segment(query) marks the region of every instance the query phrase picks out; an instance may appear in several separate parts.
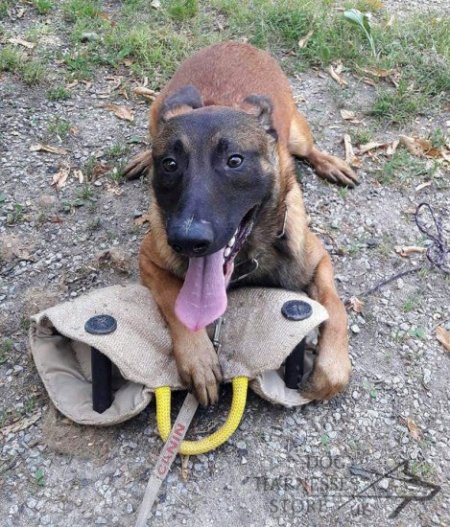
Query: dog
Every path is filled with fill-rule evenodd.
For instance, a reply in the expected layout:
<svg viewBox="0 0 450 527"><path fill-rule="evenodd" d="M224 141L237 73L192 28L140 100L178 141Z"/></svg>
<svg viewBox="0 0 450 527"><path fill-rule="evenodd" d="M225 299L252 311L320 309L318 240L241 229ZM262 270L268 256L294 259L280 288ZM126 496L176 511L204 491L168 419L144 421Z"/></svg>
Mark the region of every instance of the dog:
<svg viewBox="0 0 450 527"><path fill-rule="evenodd" d="M199 402L204 405L217 402L221 373L217 355L205 328L225 312L227 299L227 287L236 285L277 287L305 291L327 309L330 318L321 326L314 370L303 392L314 400L328 399L344 389L351 375L346 312L336 290L331 259L321 242L309 229L300 187L296 179L293 156L305 159L319 176L331 182L353 187L358 181L357 176L345 162L316 148L307 121L296 107L288 80L274 58L248 44L227 42L205 48L184 61L152 104L150 115L152 150L143 152L131 161L125 172L128 178L136 177L152 168L150 220L150 229L141 246L139 263L142 283L149 288L169 327L173 342L173 350L181 379L195 389Z"/></svg>

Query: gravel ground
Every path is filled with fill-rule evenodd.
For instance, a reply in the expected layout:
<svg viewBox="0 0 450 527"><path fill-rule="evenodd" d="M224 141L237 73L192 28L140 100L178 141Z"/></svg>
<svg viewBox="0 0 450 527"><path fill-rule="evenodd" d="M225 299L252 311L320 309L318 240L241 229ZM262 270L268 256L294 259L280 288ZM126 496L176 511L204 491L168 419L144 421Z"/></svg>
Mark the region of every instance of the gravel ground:
<svg viewBox="0 0 450 527"><path fill-rule="evenodd" d="M90 158L111 163L109 149L116 144L128 144L134 153L145 139L147 104L134 98L128 102L114 93L107 101L128 105L135 113L135 123L122 122L104 108L104 94L115 81L104 80L100 74L91 86L78 85L71 100L51 103L42 88L27 88L5 75L0 86L1 107L0 138L0 233L1 237L0 330L3 346L0 358L0 421L3 425L0 464L0 526L132 526L149 473L162 445L155 431L154 405L127 424L103 430L77 426L53 411L27 351L27 316L44 307L103 286L137 280L137 252L147 226L134 221L148 209L147 180L119 185L107 174L98 176L90 191L72 174L59 193L50 184L62 160L68 159L73 169L84 169ZM433 269L405 277L366 297L362 314L350 312L351 354L355 372L346 393L330 401L291 411L273 406L251 394L242 425L230 441L216 452L190 459L185 480L178 459L162 489L150 523L155 527L171 525L205 526L348 525L442 526L449 524L449 455L448 356L435 338L435 327L442 324L450 330L449 280ZM381 186L378 176L383 155L366 156L359 172L363 184L348 193L318 180L303 164L298 167L313 228L321 236L333 255L340 292L344 299L356 295L399 270L426 262L423 254L403 258L394 251L397 246L428 245L414 224L410 211L421 201L430 201L449 227L449 175L440 171L429 186L417 191L426 176L401 177ZM311 72L291 82L321 147L343 156L342 134L376 127L363 113L374 95L374 88L349 77L349 87L341 91L323 72ZM70 122L74 130L63 142L67 156L29 150L37 142L59 143L48 137L48 123L57 116ZM200 411L193 427L194 432L215 429L229 406L229 388L224 386L219 408ZM414 121L404 132L425 136L436 127L447 129L450 113ZM341 107L356 111L361 124L352 124L340 118ZM399 130L377 130L374 140L395 140ZM420 481L404 483L403 459ZM413 498L395 518L389 518L408 495ZM432 491L422 481L441 487L431 500L422 499ZM392 470L396 479L375 476ZM395 9L401 2L386 2ZM432 6L446 2L427 2Z"/></svg>

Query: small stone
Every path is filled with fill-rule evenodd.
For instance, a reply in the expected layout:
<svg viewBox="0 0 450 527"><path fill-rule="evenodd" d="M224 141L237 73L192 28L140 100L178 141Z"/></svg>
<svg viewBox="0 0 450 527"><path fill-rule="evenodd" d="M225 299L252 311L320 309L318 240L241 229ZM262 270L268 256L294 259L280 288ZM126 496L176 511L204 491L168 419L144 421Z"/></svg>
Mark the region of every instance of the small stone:
<svg viewBox="0 0 450 527"><path fill-rule="evenodd" d="M33 498L29 498L26 503L29 508L34 509L36 507L37 503L37 501Z"/></svg>
<svg viewBox="0 0 450 527"><path fill-rule="evenodd" d="M357 324L353 324L351 327L352 332L355 334L356 334L360 333L360 329L358 325Z"/></svg>
<svg viewBox="0 0 450 527"><path fill-rule="evenodd" d="M84 43L86 42L90 42L99 40L99 36L97 33L93 32L85 32L81 34L80 41Z"/></svg>
<svg viewBox="0 0 450 527"><path fill-rule="evenodd" d="M378 485L380 489L387 490L389 486L389 481L388 479L384 479L380 481Z"/></svg>
<svg viewBox="0 0 450 527"><path fill-rule="evenodd" d="M239 441L236 445L237 449L240 450L247 450L247 446L245 442L243 441Z"/></svg>

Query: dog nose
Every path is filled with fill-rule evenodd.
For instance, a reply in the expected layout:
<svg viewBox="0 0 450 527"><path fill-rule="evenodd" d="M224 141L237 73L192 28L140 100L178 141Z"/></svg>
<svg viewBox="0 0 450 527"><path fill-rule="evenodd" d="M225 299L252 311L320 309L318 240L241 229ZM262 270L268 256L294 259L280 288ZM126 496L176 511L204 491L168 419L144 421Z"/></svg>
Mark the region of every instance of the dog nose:
<svg viewBox="0 0 450 527"><path fill-rule="evenodd" d="M172 249L178 253L185 254L189 256L202 256L208 251L214 240L214 235L212 225L206 221L195 221L186 226L186 223L181 224L177 224L168 229L168 242Z"/></svg>

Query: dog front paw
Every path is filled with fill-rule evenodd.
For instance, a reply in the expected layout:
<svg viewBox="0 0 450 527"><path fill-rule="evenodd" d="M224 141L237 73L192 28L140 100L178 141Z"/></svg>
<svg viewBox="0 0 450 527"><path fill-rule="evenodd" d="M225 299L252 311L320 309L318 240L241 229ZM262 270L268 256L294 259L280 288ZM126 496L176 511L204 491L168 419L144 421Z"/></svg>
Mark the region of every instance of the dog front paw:
<svg viewBox="0 0 450 527"><path fill-rule="evenodd" d="M312 163L315 171L320 177L333 183L345 186L352 187L359 184L358 176L355 173L346 162L336 157L329 154L321 153L320 157Z"/></svg>
<svg viewBox="0 0 450 527"><path fill-rule="evenodd" d="M333 363L324 365L319 362L315 365L312 375L301 390L302 395L311 400L327 400L344 391L349 382L351 374L351 364L349 360L339 364Z"/></svg>
<svg viewBox="0 0 450 527"><path fill-rule="evenodd" d="M217 354L212 344L209 339L202 342L200 346L182 349L175 353L176 360L179 374L183 381L189 386L194 388L198 401L204 406L217 403L218 397L218 385L222 379L222 376Z"/></svg>
<svg viewBox="0 0 450 527"><path fill-rule="evenodd" d="M145 175L147 175L153 163L151 150L145 150L134 157L127 165L123 171L122 174L123 177L128 180L133 180Z"/></svg>

